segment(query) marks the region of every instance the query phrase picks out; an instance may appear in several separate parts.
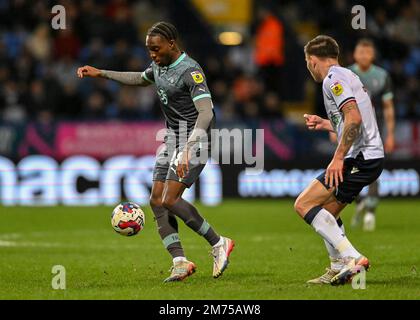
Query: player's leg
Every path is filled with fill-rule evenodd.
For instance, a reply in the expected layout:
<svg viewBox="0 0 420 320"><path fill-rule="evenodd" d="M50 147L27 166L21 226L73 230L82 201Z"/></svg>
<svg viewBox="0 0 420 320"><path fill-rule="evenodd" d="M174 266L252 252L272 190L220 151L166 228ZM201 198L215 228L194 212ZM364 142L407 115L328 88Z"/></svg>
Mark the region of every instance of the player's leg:
<svg viewBox="0 0 420 320"><path fill-rule="evenodd" d="M179 238L177 221L175 215L163 205L163 196L166 177L168 173L170 165L170 160L168 146L165 142L162 146L158 154L153 174L153 185L150 200L150 204L155 216L159 233L165 247L171 255L173 259L173 265L171 269L171 275L165 279L165 282L182 280L193 273L195 270L195 265L186 258Z"/></svg>
<svg viewBox="0 0 420 320"><path fill-rule="evenodd" d="M323 205L323 208L332 214L333 214L336 219L337 223L341 230L344 235L346 234L345 231L344 224L342 220L339 215L344 208L344 206L336 200L335 196L332 196L331 201ZM324 242L330 257L330 266L332 270L337 271L341 270L345 266L341 255L339 251L332 246L329 242L324 239Z"/></svg>
<svg viewBox="0 0 420 320"><path fill-rule="evenodd" d="M154 214L157 225L158 231L163 242L165 247L172 256L174 260L178 258L185 258L184 252L179 239L178 230L178 226L177 221L174 215L168 209L164 207L162 203L164 186L164 182L160 181L154 181L153 183L150 200L150 205Z"/></svg>
<svg viewBox="0 0 420 320"><path fill-rule="evenodd" d="M364 187L373 183L378 178L382 171L383 167L383 159L371 159L365 160L361 153L354 159L349 159L345 161L344 179L343 183L339 185L336 193L336 197L340 202L351 203ZM352 279L354 275L364 270L368 270L369 266L369 262L367 258L363 256L357 258L354 256L349 256L345 255L339 250L343 257L344 262L346 265L338 274L331 279L331 284L336 285L347 283ZM359 170L354 170L355 168Z"/></svg>
<svg viewBox="0 0 420 320"><path fill-rule="evenodd" d="M340 272L344 268L345 264L343 259L339 251L332 246L329 242L324 239L323 240L329 255L330 266L326 268L325 273L318 277L307 281L307 283L312 284L330 284L332 278ZM345 235L345 230L344 225L339 215L343 208L343 206L339 203L337 201L333 195L331 195L330 199L326 201L326 202L322 207L331 213L336 219L338 225Z"/></svg>
<svg viewBox="0 0 420 320"><path fill-rule="evenodd" d="M360 257L361 255L351 244L338 225L338 224L334 215L322 206L333 202L331 197L335 191L335 188L326 189L324 185L319 180L315 179L298 197L295 203L295 211L324 238L328 242L336 249L339 251L342 257L350 256L356 258ZM338 214L346 205L346 203L339 203L338 201L336 205Z"/></svg>
<svg viewBox="0 0 420 320"><path fill-rule="evenodd" d="M233 248L234 243L231 239L218 235L210 225L200 214L196 208L189 202L182 198L182 195L186 187L185 184L177 181L167 180L165 185L164 198L163 202L164 206L184 221L186 225L190 227L194 231L201 236L205 238L212 247L212 252L214 260L213 276L216 278L220 276L226 268L229 261L228 258Z"/></svg>
<svg viewBox="0 0 420 320"><path fill-rule="evenodd" d="M174 214L183 220L187 226L197 233L202 236L208 241L211 246L216 245L220 241L220 237L208 223L200 214L196 208L189 202L182 198L182 195L186 187L183 183L171 180L167 180L165 183L165 187L163 195L163 203L164 207L170 210Z"/></svg>
<svg viewBox="0 0 420 320"><path fill-rule="evenodd" d="M150 199L150 204L155 216L159 234L165 247L173 258L173 266L171 270L171 276L164 280L166 282L183 280L186 277L192 274L195 270L195 265L186 259L178 234L178 226L177 221L173 213L163 206L163 199L164 181L154 181Z"/></svg>
<svg viewBox="0 0 420 320"><path fill-rule="evenodd" d="M369 187L369 189L367 197L365 197L363 201L366 212L363 219L363 230L368 231L373 231L375 230L376 222L376 209L379 202L378 186L378 182L376 179L376 181L372 183Z"/></svg>
<svg viewBox="0 0 420 320"><path fill-rule="evenodd" d="M315 180L305 189L297 199L295 203L295 210L304 220L314 228L316 232L334 248L338 251L340 255L344 260L346 266L350 264L350 260L356 263L367 265L368 263L367 259L360 254L353 246L339 227L334 215L322 206L325 205L329 210L334 205L330 204L333 202L331 196L334 196L335 189L333 188L327 189L318 179L323 180L321 175L317 180ZM335 205L336 211L333 213L338 213L346 206L346 202L342 201L336 203ZM339 272L331 281L340 274Z"/></svg>
<svg viewBox="0 0 420 320"><path fill-rule="evenodd" d="M365 212L365 201L364 203L365 197L359 196L355 198L356 208L354 215L352 216L351 223L351 227L355 228L359 226L360 226L361 222Z"/></svg>
<svg viewBox="0 0 420 320"><path fill-rule="evenodd" d="M213 277L219 278L227 267L229 262L229 257L234 247L234 241L228 237L219 236L209 224L200 214L196 208L182 197L182 195L186 187L189 187L197 180L205 165L201 159L200 161L190 161L188 171L186 177L180 179L176 174L176 161L172 161L167 177L166 185L164 193L164 205L179 217L193 230L205 238L212 247L213 262Z"/></svg>

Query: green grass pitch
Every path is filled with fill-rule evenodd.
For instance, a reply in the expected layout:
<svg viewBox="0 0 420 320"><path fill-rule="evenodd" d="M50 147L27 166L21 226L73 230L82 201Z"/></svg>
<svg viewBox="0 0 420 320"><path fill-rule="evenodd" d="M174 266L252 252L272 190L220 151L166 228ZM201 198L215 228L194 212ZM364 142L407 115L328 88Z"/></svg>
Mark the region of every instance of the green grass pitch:
<svg viewBox="0 0 420 320"><path fill-rule="evenodd" d="M212 279L212 259L209 253L210 249L205 240L180 223L180 235L188 258L196 263L198 271L184 282L163 284L162 280L167 276L171 261L159 238L150 208L146 207L146 227L141 233L133 237L123 237L113 231L110 224L111 207L85 207L81 208L63 207L36 208L32 207L0 207L0 299L347 299L420 299L420 200L384 200L380 203L376 232L370 233L350 229L349 222L354 206L348 207L342 214L349 238L360 251L369 257L372 267L367 274L366 289L354 290L351 285L337 287L307 285L305 281L320 274L328 264L327 254L321 238L294 213L292 200L226 200L221 206L212 208L199 206L202 213L214 228L222 234L233 238L236 242L229 267L220 279ZM51 284L53 278L52 269L53 265L63 265L66 270L66 290L53 290Z"/></svg>

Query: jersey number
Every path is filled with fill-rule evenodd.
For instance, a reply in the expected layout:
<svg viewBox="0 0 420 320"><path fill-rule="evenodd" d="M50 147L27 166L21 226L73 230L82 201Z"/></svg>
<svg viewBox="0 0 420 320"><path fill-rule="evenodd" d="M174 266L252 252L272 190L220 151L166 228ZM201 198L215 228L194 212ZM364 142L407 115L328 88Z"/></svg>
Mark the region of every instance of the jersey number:
<svg viewBox="0 0 420 320"><path fill-rule="evenodd" d="M157 92L161 101L164 105L167 105L168 103L168 99L167 95L164 90L160 88Z"/></svg>

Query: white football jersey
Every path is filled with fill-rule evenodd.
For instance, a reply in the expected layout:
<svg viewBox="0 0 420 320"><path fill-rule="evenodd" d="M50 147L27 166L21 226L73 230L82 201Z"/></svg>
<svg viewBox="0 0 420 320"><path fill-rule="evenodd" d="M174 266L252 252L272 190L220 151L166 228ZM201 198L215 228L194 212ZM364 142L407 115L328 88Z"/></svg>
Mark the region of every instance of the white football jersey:
<svg viewBox="0 0 420 320"><path fill-rule="evenodd" d="M330 67L327 75L323 81L323 89L324 103L328 117L338 137L339 142L343 133L344 123L344 116L340 109L346 104L351 101L355 101L360 112L362 120L361 129L361 133L355 141L345 157L355 158L361 151L365 159L375 159L384 157L384 153L383 146L376 120L375 111L372 105L370 97L364 88L358 76L349 69L335 65Z"/></svg>

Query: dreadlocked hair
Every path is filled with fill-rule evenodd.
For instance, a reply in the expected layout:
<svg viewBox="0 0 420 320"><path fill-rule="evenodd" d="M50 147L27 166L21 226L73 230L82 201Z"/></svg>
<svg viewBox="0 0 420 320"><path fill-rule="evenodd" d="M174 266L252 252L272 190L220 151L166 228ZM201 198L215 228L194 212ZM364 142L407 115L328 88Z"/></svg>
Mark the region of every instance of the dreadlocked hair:
<svg viewBox="0 0 420 320"><path fill-rule="evenodd" d="M168 41L173 40L177 40L178 36L178 32L176 28L173 24L167 22L161 21L156 23L148 30L147 35L151 36L152 35L160 35L167 39Z"/></svg>

